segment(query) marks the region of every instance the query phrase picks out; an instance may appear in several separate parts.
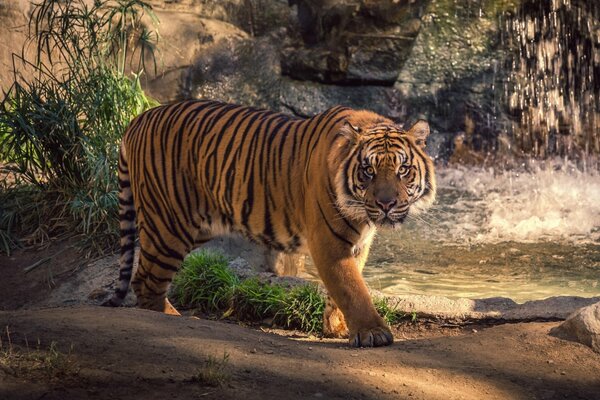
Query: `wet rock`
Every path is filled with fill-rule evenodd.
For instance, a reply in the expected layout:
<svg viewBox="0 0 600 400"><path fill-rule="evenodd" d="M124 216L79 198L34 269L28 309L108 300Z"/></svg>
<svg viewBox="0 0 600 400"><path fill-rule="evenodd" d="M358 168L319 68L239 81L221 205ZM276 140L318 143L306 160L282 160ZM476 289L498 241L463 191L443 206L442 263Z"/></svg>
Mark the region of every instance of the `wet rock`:
<svg viewBox="0 0 600 400"><path fill-rule="evenodd" d="M382 114L392 118L400 119L403 115L400 107L396 100L394 90L388 87L363 85L357 86L339 86L322 84L314 82L304 82L288 79L282 79L279 99L283 108L297 115L312 116L336 105L342 105L358 109L368 109Z"/></svg>
<svg viewBox="0 0 600 400"><path fill-rule="evenodd" d="M296 79L309 80L326 83L349 84L393 85L402 66L408 57L414 41L420 29L420 16L427 1L417 1L401 3L392 0L375 2L346 1L336 2L331 1L319 2L307 0L297 0L289 2L298 6L299 27L303 41L293 40L284 51L282 62L282 74Z"/></svg>
<svg viewBox="0 0 600 400"><path fill-rule="evenodd" d="M507 127L509 122L499 106L503 78L502 71L502 61L505 57L505 48L500 40L500 16L514 5L494 2L476 5L446 0L438 0L429 4L421 20L422 26L408 60L401 69L395 87L405 101L408 116L415 112L424 113L434 131L443 132L444 138L442 157L447 160L451 153L453 136L466 131L470 120L474 127L464 143L477 151L487 151L497 147L497 138Z"/></svg>
<svg viewBox="0 0 600 400"><path fill-rule="evenodd" d="M560 338L577 342L584 344L590 347L595 351L600 353L600 301L598 303L579 309L565 320L561 325L551 330L551 334Z"/></svg>
<svg viewBox="0 0 600 400"><path fill-rule="evenodd" d="M279 56L276 44L278 40L277 34L260 38L252 39L229 38L221 41L208 48L198 56L191 67L186 71L181 83L181 98L208 98L233 103L249 105L276 110L280 109L279 101L280 83L278 78L279 74Z"/></svg>

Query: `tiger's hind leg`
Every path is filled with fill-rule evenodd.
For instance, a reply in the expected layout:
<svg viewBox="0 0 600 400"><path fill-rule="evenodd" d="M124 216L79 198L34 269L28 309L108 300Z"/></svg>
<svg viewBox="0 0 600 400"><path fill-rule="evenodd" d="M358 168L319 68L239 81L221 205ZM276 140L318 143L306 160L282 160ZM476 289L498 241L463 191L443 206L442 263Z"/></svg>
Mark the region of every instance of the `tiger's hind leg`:
<svg viewBox="0 0 600 400"><path fill-rule="evenodd" d="M140 253L138 266L131 282L132 287L136 295L138 307L161 312L172 315L180 315L167 298L168 290L175 274L179 269L183 260L189 249L189 245L177 238L166 240L164 236L152 237L148 231L142 228L139 233L140 243Z"/></svg>
<svg viewBox="0 0 600 400"><path fill-rule="evenodd" d="M340 338L348 338L348 328L344 316L342 312L335 303L333 299L328 294L326 301L323 318L323 334L325 337Z"/></svg>

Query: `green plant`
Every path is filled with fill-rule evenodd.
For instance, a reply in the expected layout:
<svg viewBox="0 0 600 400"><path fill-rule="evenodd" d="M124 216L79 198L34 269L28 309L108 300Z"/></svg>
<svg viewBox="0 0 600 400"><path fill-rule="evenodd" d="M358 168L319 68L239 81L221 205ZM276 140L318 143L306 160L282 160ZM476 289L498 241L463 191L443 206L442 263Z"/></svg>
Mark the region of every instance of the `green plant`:
<svg viewBox="0 0 600 400"><path fill-rule="evenodd" d="M258 320L267 318L271 318L281 312L282 307L282 303L287 294L286 290L280 285L272 285L263 283L256 278L243 280L235 289L233 303L236 315L241 318L247 320Z"/></svg>
<svg viewBox="0 0 600 400"><path fill-rule="evenodd" d="M197 307L206 312L216 312L231 308L234 291L239 283L239 279L228 267L228 259L222 254L217 252L204 250L192 253L186 257L180 270L175 277L173 283L173 293L179 304L185 307Z"/></svg>
<svg viewBox="0 0 600 400"><path fill-rule="evenodd" d="M231 379L231 374L227 371L229 362L229 354L225 351L221 359L211 355L209 355L204 364L198 371L196 375L192 379L192 380L204 386L220 387Z"/></svg>
<svg viewBox="0 0 600 400"><path fill-rule="evenodd" d="M381 316L385 319L388 324L393 325L398 323L403 320L411 320L409 321L416 324L418 317L417 311L412 311L410 314L406 312L398 310L398 306L397 303L394 303L393 299L386 297L375 297L373 300L376 309Z"/></svg>
<svg viewBox="0 0 600 400"><path fill-rule="evenodd" d="M241 279L230 270L228 259L220 253L207 250L202 250L191 254L185 259L173 282L172 292L178 304L188 308L197 308L206 313L217 313L221 318L232 317L245 321L255 321L271 320L273 324L285 328L299 329L306 332L320 332L322 328L322 321L325 304L324 296L317 284L311 283L292 287L264 282L256 278ZM378 312L391 326L409 317L415 323L417 314L413 312L410 315L398 310L392 299L385 297L375 297L373 301Z"/></svg>
<svg viewBox="0 0 600 400"><path fill-rule="evenodd" d="M283 311L279 317L285 321L279 324L288 327L295 327L303 331L310 332L318 332L322 331L323 314L325 306L325 299L316 284L309 284L296 287L289 291L283 302Z"/></svg>
<svg viewBox="0 0 600 400"><path fill-rule="evenodd" d="M418 315L416 311L412 311L411 314L411 321L412 323L416 323L418 319Z"/></svg>
<svg viewBox="0 0 600 400"><path fill-rule="evenodd" d="M0 194L16 201L0 205L0 249L7 252L18 243L17 237L23 237L38 229L44 232L39 236L49 237L62 232L76 233L85 237L84 246L92 251L97 252L113 247L118 241L117 161L119 140L131 118L157 103L145 96L139 81L146 59L154 59L154 41L158 38L142 23L146 14L152 16L150 7L141 0L97 0L93 2L82 0L44 0L34 6L30 23L30 38L25 47L33 46L36 50L34 61L15 54L13 83L0 104L0 172L3 178ZM53 207L30 215L20 206L10 207L20 198L36 204L51 203ZM127 69L135 71L128 77Z"/></svg>
<svg viewBox="0 0 600 400"><path fill-rule="evenodd" d="M378 312L384 319L387 323L392 324L396 323L403 318L403 313L397 311L397 307L390 304L390 299L386 297L376 297L373 299L375 307Z"/></svg>
<svg viewBox="0 0 600 400"><path fill-rule="evenodd" d="M194 307L209 313L220 313L222 317L234 316L243 321L259 321L272 318L274 324L287 328L296 328L310 332L321 330L324 299L317 286L310 284L291 288L280 285L272 285L261 281L256 278L240 279L228 268L228 259L220 253L204 250L189 255L184 261L180 270L173 280L173 294L178 304L184 307Z"/></svg>

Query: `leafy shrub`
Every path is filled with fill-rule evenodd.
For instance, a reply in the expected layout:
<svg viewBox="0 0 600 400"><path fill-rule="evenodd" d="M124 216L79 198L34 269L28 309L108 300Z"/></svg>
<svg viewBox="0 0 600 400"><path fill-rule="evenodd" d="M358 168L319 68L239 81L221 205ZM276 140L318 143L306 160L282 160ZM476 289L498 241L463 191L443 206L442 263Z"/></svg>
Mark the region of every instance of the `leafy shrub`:
<svg viewBox="0 0 600 400"><path fill-rule="evenodd" d="M18 243L17 237L29 239L34 232L41 232L38 236L47 238L62 233L82 234L86 248L97 252L113 247L118 241L117 161L119 140L130 120L138 114L156 103L145 96L139 81L146 59L154 56L153 42L156 38L142 22L144 15L151 15L151 8L141 0L97 0L92 3L84 0L44 0L35 5L30 23L30 38L25 48L33 44L36 51L34 61L14 54L15 65L21 66L24 71L15 70L11 87L0 104L0 174L4 177L0 191L0 250L7 252ZM127 77L126 70L132 68L137 72ZM25 203L38 204L30 207Z"/></svg>

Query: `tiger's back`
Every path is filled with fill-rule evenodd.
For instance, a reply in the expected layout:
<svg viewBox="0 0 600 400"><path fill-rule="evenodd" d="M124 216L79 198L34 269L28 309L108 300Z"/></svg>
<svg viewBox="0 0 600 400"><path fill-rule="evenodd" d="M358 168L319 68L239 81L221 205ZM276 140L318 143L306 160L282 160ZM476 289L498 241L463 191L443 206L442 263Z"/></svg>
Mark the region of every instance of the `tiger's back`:
<svg viewBox="0 0 600 400"><path fill-rule="evenodd" d="M354 145L340 134L347 123L392 123L374 114L337 106L312 118L299 118L280 113L209 101L186 101L152 109L138 116L130 125L122 141L119 167L121 232L120 285L108 305L118 306L125 296L130 282L136 294L139 307L177 314L166 298L168 287L183 258L193 248L225 232L236 232L278 250L288 252L309 251L316 263L335 264L330 267L317 267L328 289L341 283L327 276L330 268L342 268L322 252L340 253L342 262L348 255L357 260L357 248L368 250L375 224L347 213L341 200L351 188L344 187L337 170L351 167L346 154ZM136 274L132 277L133 258L136 223L140 244L140 257ZM355 284L363 298L366 289L361 277ZM339 298L351 296L346 287ZM381 325L381 321L371 317L371 324Z"/></svg>

